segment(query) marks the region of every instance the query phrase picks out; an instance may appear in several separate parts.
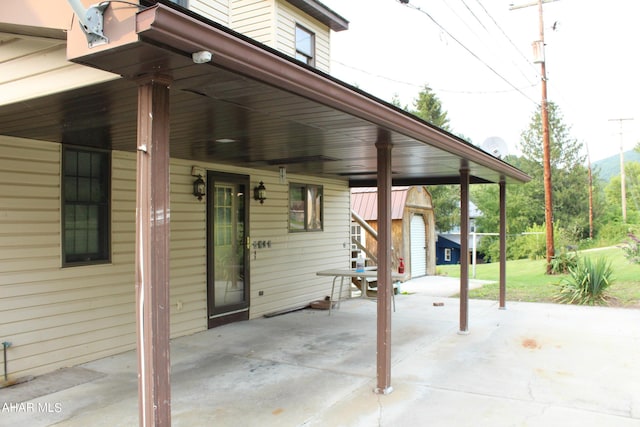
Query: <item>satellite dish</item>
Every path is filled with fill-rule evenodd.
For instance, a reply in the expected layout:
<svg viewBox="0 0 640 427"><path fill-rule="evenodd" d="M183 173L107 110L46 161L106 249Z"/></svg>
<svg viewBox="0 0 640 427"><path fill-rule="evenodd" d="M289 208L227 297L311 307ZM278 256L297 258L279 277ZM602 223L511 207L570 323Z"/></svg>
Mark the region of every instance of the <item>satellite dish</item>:
<svg viewBox="0 0 640 427"><path fill-rule="evenodd" d="M502 158L508 154L508 150L506 142L501 138L496 136L492 136L484 140L484 141L480 146L482 149L497 158Z"/></svg>

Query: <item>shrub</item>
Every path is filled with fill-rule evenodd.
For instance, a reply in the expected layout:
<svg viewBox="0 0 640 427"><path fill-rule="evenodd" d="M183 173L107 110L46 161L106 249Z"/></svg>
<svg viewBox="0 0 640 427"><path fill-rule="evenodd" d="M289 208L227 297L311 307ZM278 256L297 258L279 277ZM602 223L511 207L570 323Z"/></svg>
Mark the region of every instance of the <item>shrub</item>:
<svg viewBox="0 0 640 427"><path fill-rule="evenodd" d="M579 259L576 252L566 252L560 254L553 257L552 258L550 263L551 267L551 274L565 274L569 273L570 269L577 267Z"/></svg>
<svg viewBox="0 0 640 427"><path fill-rule="evenodd" d="M613 283L611 263L602 257L593 262L588 258L578 259L577 265L573 268L569 268L569 276L563 278L559 286L559 290L555 296L555 300L559 302L573 304L590 305L606 303L606 289Z"/></svg>
<svg viewBox="0 0 640 427"><path fill-rule="evenodd" d="M622 248L625 253L625 256L631 263L640 264L640 239L630 232L628 236L630 240L626 241Z"/></svg>

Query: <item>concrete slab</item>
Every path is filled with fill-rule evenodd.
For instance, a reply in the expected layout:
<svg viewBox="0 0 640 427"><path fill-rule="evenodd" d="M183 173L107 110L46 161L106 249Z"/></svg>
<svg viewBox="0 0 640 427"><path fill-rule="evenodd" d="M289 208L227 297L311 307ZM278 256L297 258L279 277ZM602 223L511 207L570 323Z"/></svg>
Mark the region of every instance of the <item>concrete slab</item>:
<svg viewBox="0 0 640 427"><path fill-rule="evenodd" d="M499 310L495 301L470 300L470 334L458 335L459 300L418 291L396 297L397 310L393 315L392 394L383 396L372 393L376 383L376 303L371 300L353 299L345 301L329 317L326 311L304 310L280 316L243 322L172 340L172 425L177 426L428 426L640 426L640 310L507 302L507 310ZM0 390L0 426L130 426L138 424L136 354L132 351L78 366L76 372L87 372L89 380L31 398L17 402L6 390Z"/></svg>

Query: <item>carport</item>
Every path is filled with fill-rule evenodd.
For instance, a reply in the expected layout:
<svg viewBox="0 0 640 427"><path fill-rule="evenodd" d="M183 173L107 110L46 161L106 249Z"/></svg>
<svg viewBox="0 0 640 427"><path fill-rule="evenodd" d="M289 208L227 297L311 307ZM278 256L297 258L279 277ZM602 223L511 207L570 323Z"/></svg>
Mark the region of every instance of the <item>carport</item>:
<svg viewBox="0 0 640 427"><path fill-rule="evenodd" d="M124 78L7 107L1 115L4 134L58 142L85 143L81 136L91 132L95 141L109 141L109 148L137 152L136 231L136 282L140 417L142 425L163 424L170 419L168 295L169 291L169 158L206 159L271 171L285 165L289 171L349 180L349 186L377 186L379 227L378 284L380 292L377 310L377 393L391 393L391 185L460 184L461 218L468 218L469 184L494 183L500 186L501 260L505 253L505 184L528 182L529 176L463 140L340 81L170 3L164 1L145 9L113 4L104 10L104 32L109 42L91 47L77 22L68 36L68 57L75 62L120 75ZM459 332L468 333L468 260L461 262ZM500 308L504 308L505 272L502 263ZM213 59L202 64L193 53L209 52ZM211 141L234 140L236 144L214 145ZM462 221L461 234L469 232L468 220Z"/></svg>

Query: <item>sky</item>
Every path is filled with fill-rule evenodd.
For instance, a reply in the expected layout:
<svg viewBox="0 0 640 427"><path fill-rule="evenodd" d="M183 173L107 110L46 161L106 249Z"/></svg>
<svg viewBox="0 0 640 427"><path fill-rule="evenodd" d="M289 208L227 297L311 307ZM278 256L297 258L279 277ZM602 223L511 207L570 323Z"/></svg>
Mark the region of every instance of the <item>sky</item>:
<svg viewBox="0 0 640 427"><path fill-rule="evenodd" d="M531 0L411 0L407 6L396 0L320 0L328 7L349 21L349 30L331 34L331 75L388 102L396 95L403 106L413 107L413 102L424 85L428 85L438 97L448 115L452 131L479 146L490 138L500 138L506 142L509 154L519 154L520 135L529 125L542 97L540 64L533 63L533 42L540 39L538 6L511 8L531 3ZM640 0L560 0L544 5L545 58L548 100L558 105L572 137L583 143L592 161L619 154L621 146L630 151L640 139L640 57L637 44L640 40Z"/></svg>

